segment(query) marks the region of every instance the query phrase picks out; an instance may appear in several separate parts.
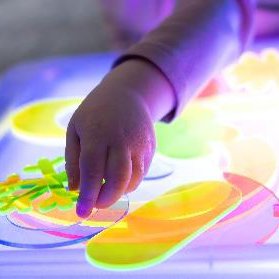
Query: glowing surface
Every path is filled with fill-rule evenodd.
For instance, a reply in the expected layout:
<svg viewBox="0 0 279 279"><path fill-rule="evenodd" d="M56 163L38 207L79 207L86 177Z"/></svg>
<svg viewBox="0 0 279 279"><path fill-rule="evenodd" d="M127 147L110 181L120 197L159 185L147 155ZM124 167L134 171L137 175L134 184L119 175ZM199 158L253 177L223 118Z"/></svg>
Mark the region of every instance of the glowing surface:
<svg viewBox="0 0 279 279"><path fill-rule="evenodd" d="M87 257L90 262L95 265L111 269L128 269L141 268L161 262L176 252L196 237L212 226L223 217L237 207L241 200L241 192L228 183L215 181L190 184L178 187L148 203L127 216L118 223L95 237L87 243Z"/></svg>
<svg viewBox="0 0 279 279"><path fill-rule="evenodd" d="M272 249L274 258L279 253L275 246L279 243L278 230L278 200L274 194L278 194L279 176L278 168L279 148L279 130L276 122L279 118L278 71L278 50L247 53L205 89L199 96L188 105L182 116L168 126L163 124L158 124L156 130L159 143L158 150L159 154L146 178L137 190L129 196L131 217L135 211L159 195L180 185L200 181L225 180L236 187L242 194L242 200L239 206L211 227L196 234L187 242L177 248L181 251L156 267L142 271L141 276L155 270L155 274L180 272L184 274L192 264L196 267L195 252L204 247L203 255L209 259L210 271L215 265L213 253L219 247L227 247L229 253L236 246L256 245L255 252L260 251L260 247ZM82 58L40 63L13 71L5 78L0 87L1 101L0 146L0 181L6 181L0 185L0 199L25 193L37 183L38 176L43 184L57 184L57 178L46 173L53 171L48 167L44 173L33 173L39 166L25 168L30 172L19 172L25 165L35 162L41 157L56 158L64 154L65 130L69 119L77 105L109 69L111 60L107 64L94 56L94 59ZM71 206L64 207L64 197L55 195L58 189L44 186L45 194L36 189L33 201L30 195L24 196L10 204L10 209L0 217L0 244L24 248L46 248L70 245L89 239L113 224L127 213L128 203L126 198L107 210L94 211L88 220L80 220L75 213L75 198L65 203ZM141 226L144 222L149 224L149 218L135 218L129 229L138 228L149 237L155 231L161 238L168 229L156 231L164 226L160 218L166 214L168 222L184 221L167 215L173 213L184 216L175 205L168 211L154 211L152 217L153 223L149 226ZM59 176L67 196L64 168L59 167L56 171ZM120 230L127 230L127 223L119 222L112 228ZM103 272L83 264L85 272ZM53 254L59 256L59 263L64 259L60 250L54 249ZM160 242L154 253L160 253L163 247L169 247ZM246 254L238 253L236 258L241 257L243 264L248 259ZM181 236L186 232L175 227L176 235L171 237ZM40 251L38 259L45 263L45 254ZM267 259L267 255L257 258L257 264ZM100 253L103 259L109 261L111 256ZM200 217L201 208L196 212L195 218ZM65 249L67 255L76 249ZM0 252L10 248L0 247ZM1 257L1 266L6 254ZM20 180L28 184L17 184ZM128 250L132 253L133 243ZM226 254L218 259L225 260ZM83 251L84 247L80 244L79 249ZM39 262L35 258L34 267ZM97 262L98 268L103 265ZM152 263L160 263L159 259ZM138 236L133 236L131 242ZM62 199L63 203L56 203ZM177 251L170 249L171 253Z"/></svg>

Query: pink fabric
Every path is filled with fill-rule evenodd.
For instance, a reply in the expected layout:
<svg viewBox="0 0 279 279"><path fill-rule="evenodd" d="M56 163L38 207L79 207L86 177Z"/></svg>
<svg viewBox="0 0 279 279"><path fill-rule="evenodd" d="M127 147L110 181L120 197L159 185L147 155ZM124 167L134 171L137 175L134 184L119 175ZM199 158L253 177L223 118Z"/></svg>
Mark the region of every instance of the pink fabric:
<svg viewBox="0 0 279 279"><path fill-rule="evenodd" d="M169 81L173 88L176 99L176 106L173 111L166 116L163 121L169 122L177 115L194 94L197 91L222 67L233 59L237 57L245 47L251 36L251 32L253 23L253 13L255 6L255 1L251 0L211 1L197 0L178 1L177 6L172 15L168 17L159 25L160 21L156 21L153 25L153 29L139 42L129 49L115 61L114 67L129 59L138 58L148 61L157 67L165 76ZM232 38L231 33L226 28L227 17L231 17L232 26L236 31L236 38ZM203 12L204 7L210 4L215 7L209 9L208 13ZM160 3L166 3L169 1L160 1Z"/></svg>

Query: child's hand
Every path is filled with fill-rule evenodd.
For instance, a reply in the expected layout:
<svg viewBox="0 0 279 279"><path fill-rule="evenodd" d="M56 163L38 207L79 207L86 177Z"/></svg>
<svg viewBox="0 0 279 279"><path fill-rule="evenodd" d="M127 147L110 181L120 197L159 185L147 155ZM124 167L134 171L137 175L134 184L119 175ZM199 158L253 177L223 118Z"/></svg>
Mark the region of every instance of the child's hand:
<svg viewBox="0 0 279 279"><path fill-rule="evenodd" d="M148 170L155 150L155 139L153 127L154 111L158 114L163 106L159 109L150 111L148 103L150 99L154 99L155 92L149 98L147 94L149 90L148 80L144 78L146 74L159 83L159 79L156 79L156 75L151 76L151 71L157 71L144 62L137 61L133 62L126 62L118 67L102 81L100 85L89 94L74 114L70 121L67 132L66 157L66 168L69 180L69 188L73 190L79 187L80 194L77 206L78 216L85 217L89 216L93 207L102 208L110 206L115 202L125 193L135 190ZM143 79L138 78L138 73L144 70ZM135 70L137 75L129 76ZM106 183L101 187L103 177ZM164 100L162 92L160 98ZM161 84L156 87L160 89ZM129 70L130 65L133 70Z"/></svg>
<svg viewBox="0 0 279 279"><path fill-rule="evenodd" d="M135 190L143 178L148 169L153 156L155 145L153 126L149 113L143 99L136 93L125 88L121 88L121 84L102 84L89 94L74 114L70 122L67 133L66 166L69 177L70 184L69 185L70 189L77 189L80 180L80 195L77 209L78 215L85 217L89 215L93 207L102 208L109 206L115 202L125 193ZM106 181L105 185L101 187L101 182L104 177Z"/></svg>

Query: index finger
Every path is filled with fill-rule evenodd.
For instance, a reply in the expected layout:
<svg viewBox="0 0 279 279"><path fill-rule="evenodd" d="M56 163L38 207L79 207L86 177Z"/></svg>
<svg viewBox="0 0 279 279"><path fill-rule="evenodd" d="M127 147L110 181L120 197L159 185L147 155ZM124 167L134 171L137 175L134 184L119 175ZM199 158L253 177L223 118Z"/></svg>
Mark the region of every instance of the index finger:
<svg viewBox="0 0 279 279"><path fill-rule="evenodd" d="M96 204L101 187L104 176L104 171L107 154L106 153L106 147L95 144L96 145L91 145L88 149L88 143L81 143L81 149L79 165L80 165L80 192L78 201L77 206L77 213L79 216L84 218L89 216L93 208Z"/></svg>

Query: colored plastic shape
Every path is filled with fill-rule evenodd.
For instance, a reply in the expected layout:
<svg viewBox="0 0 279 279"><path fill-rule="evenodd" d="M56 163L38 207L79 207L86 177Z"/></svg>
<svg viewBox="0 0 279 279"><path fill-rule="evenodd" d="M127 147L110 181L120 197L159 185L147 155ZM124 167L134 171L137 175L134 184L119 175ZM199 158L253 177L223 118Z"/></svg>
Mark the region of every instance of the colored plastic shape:
<svg viewBox="0 0 279 279"><path fill-rule="evenodd" d="M75 207L79 192L67 191L68 181L65 171L59 172L55 170L62 164L64 165L64 157L59 157L53 160L44 158L40 159L37 164L28 166L24 168L25 172L29 172L42 176L39 178L21 180L19 175L14 174L8 177L4 182L0 183L0 222L1 226L0 235L0 244L16 247L31 248L48 248L69 245L87 240L105 228L113 224L127 214L129 206L128 198L124 197L109 208L100 210L94 210L89 218L85 220L76 215Z"/></svg>
<svg viewBox="0 0 279 279"><path fill-rule="evenodd" d="M38 161L37 165L28 166L24 168L24 172L39 173L41 177L32 179L23 180L22 181L18 175L9 176L5 182L0 183L0 215L4 215L15 211L23 213L32 211L43 212L48 212L57 209L64 211L74 208L78 197L78 192L71 192L67 190L67 185L68 183L65 171L57 172L55 168L64 163L64 157L59 157L51 161L50 159L43 158Z"/></svg>
<svg viewBox="0 0 279 279"><path fill-rule="evenodd" d="M279 89L279 55L277 49L266 49L259 54L251 52L244 53L238 62L228 67L224 72L225 78L229 85L233 88L239 89L243 88L247 90L252 93L259 92L263 92L274 89L277 90Z"/></svg>
<svg viewBox="0 0 279 279"><path fill-rule="evenodd" d="M273 210L274 208L274 217L279 218L279 204L275 204Z"/></svg>
<svg viewBox="0 0 279 279"><path fill-rule="evenodd" d="M241 201L241 192L228 183L217 181L209 181L180 186L161 196L154 199L128 215L115 225L99 234L88 242L86 252L87 258L89 262L98 267L115 270L130 270L143 268L160 263L168 258L211 227L217 222L237 207Z"/></svg>
<svg viewBox="0 0 279 279"><path fill-rule="evenodd" d="M0 222L1 226L0 233L0 245L3 245L12 247L34 249L51 248L67 246L87 241L97 234L104 230L104 229L113 225L127 214L129 207L129 202L127 196L123 196L121 199L109 208L96 211L87 219L81 220L75 213L75 211L66 212L62 215L60 210L60 215L46 215L35 213L22 214L15 212L6 216L0 216Z"/></svg>
<svg viewBox="0 0 279 279"><path fill-rule="evenodd" d="M254 180L237 174L229 173L224 173L224 178L230 183L240 190L242 194L242 199L241 203L238 207L207 231L192 242L188 247L188 249L192 249L200 247L210 247L212 248L220 246L231 246L264 244L273 235L278 231L279 222L279 218L274 218L274 205L279 204L279 200L271 190Z"/></svg>
<svg viewBox="0 0 279 279"><path fill-rule="evenodd" d="M210 150L209 143L218 137L220 127L216 121L215 116L213 111L207 108L202 107L197 104L190 104L182 114L182 115L175 120L170 124L160 123L156 124L155 127L157 142L157 151L161 154L172 158L187 159L208 154Z"/></svg>
<svg viewBox="0 0 279 279"><path fill-rule="evenodd" d="M12 131L20 138L37 144L44 145L65 145L66 127L62 126L59 122L59 118L63 117L63 114L67 113L70 109L73 113L82 100L81 98L66 98L64 99L52 99L44 100L26 105L15 112L11 118Z"/></svg>

